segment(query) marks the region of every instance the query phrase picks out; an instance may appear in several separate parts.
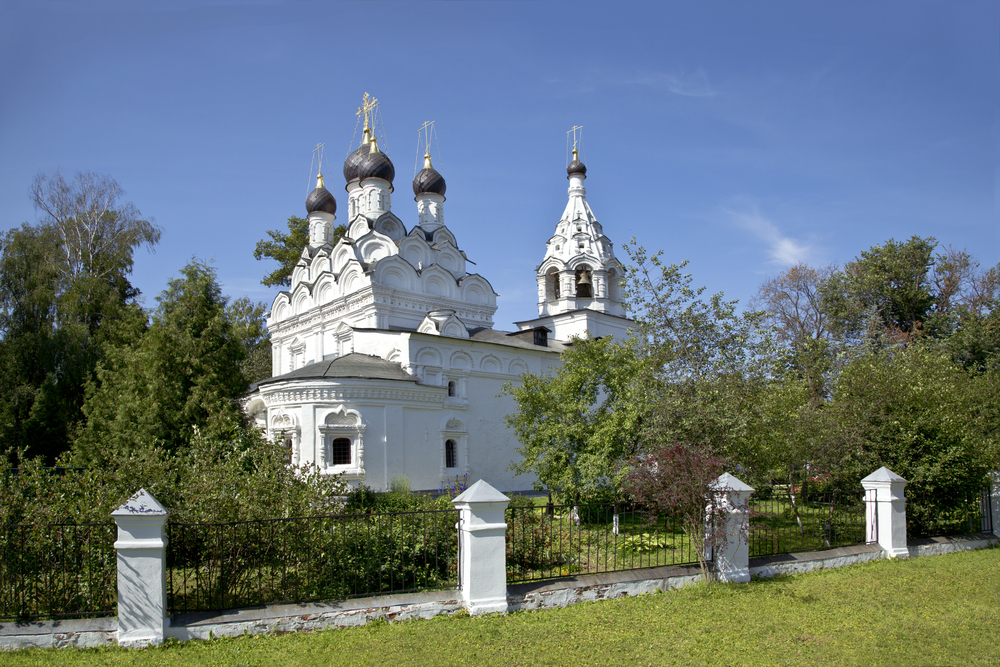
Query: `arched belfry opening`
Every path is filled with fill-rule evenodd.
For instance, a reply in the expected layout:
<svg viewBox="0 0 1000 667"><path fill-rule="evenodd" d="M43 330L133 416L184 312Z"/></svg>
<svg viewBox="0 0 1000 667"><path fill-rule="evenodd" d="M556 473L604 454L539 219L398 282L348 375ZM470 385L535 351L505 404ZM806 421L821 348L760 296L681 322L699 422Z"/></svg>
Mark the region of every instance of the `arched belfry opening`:
<svg viewBox="0 0 1000 667"><path fill-rule="evenodd" d="M545 277L546 297L546 301L555 301L559 299L561 295L560 280L560 276L558 270L554 267L548 270Z"/></svg>
<svg viewBox="0 0 1000 667"><path fill-rule="evenodd" d="M575 272L575 285L577 298L593 298L593 274L591 268L587 265L580 265Z"/></svg>
<svg viewBox="0 0 1000 667"><path fill-rule="evenodd" d="M608 298L614 303L621 303L621 285L622 277L617 269L613 268L608 271Z"/></svg>

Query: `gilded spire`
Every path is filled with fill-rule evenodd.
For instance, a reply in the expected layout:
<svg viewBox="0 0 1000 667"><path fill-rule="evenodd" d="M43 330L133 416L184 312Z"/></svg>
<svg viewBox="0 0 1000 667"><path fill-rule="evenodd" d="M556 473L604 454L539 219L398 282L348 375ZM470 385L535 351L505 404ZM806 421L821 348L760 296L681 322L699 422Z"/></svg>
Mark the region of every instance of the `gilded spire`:
<svg viewBox="0 0 1000 667"><path fill-rule="evenodd" d="M424 165L424 169L432 169L431 156L428 151L426 151L424 156L425 160Z"/></svg>
<svg viewBox="0 0 1000 667"><path fill-rule="evenodd" d="M317 174L317 180L316 189L320 189L325 187L324 185L323 176L321 172Z"/></svg>
<svg viewBox="0 0 1000 667"><path fill-rule="evenodd" d="M374 136L372 136L370 142L370 155L376 154L380 152L377 143L377 138Z"/></svg>

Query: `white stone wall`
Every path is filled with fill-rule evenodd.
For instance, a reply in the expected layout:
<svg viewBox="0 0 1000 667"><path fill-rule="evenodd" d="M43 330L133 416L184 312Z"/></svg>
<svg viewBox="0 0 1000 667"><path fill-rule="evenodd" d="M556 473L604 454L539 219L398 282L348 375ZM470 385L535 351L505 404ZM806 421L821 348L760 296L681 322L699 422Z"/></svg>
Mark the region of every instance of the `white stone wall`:
<svg viewBox="0 0 1000 667"><path fill-rule="evenodd" d="M394 476L407 475L413 489L430 490L439 488L443 478L466 473L473 479L484 479L503 491L529 490L535 481L532 476L515 476L506 468L519 457L516 451L519 444L513 431L504 425L504 418L517 408L511 396L497 397L506 381L516 382L521 372L541 373L558 363L558 354L549 348L526 349L463 339L406 332L353 331L353 350L400 363L403 369L420 378L420 382L376 380L356 378L303 380L264 384L259 392L267 410L271 438L295 432L298 444L296 461L301 464L315 463L331 473L346 472L349 481L362 482L354 467L332 467L323 458L324 435L321 429L327 416L337 410L360 414L362 425L364 484L376 489L386 489ZM457 442L458 467L445 469L444 448L448 438ZM456 382L456 397L448 396L448 382Z"/></svg>

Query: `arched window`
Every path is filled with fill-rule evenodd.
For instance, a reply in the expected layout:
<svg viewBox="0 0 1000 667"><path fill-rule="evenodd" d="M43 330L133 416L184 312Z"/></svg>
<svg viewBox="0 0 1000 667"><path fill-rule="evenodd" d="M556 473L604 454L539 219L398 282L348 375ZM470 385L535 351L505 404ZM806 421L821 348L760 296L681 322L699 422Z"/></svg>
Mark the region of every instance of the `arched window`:
<svg viewBox="0 0 1000 667"><path fill-rule="evenodd" d="M613 303L621 303L621 277L616 270L613 269L609 271L607 280L608 282L608 297Z"/></svg>
<svg viewBox="0 0 1000 667"><path fill-rule="evenodd" d="M447 388L449 397L453 397L457 396L457 389L456 382L452 380L448 382Z"/></svg>
<svg viewBox="0 0 1000 667"><path fill-rule="evenodd" d="M445 443L445 462L446 468L457 468L457 446L455 440L449 438Z"/></svg>
<svg viewBox="0 0 1000 667"><path fill-rule="evenodd" d="M330 465L351 465L351 454L352 444L350 438L336 438L331 441L330 450L330 456L328 460Z"/></svg>
<svg viewBox="0 0 1000 667"><path fill-rule="evenodd" d="M289 465L293 463L294 451L292 438L287 437L282 441L281 446L283 451L283 455L286 465Z"/></svg>
<svg viewBox="0 0 1000 667"><path fill-rule="evenodd" d="M545 297L547 301L552 301L560 299L560 277L556 268L550 268L545 276Z"/></svg>

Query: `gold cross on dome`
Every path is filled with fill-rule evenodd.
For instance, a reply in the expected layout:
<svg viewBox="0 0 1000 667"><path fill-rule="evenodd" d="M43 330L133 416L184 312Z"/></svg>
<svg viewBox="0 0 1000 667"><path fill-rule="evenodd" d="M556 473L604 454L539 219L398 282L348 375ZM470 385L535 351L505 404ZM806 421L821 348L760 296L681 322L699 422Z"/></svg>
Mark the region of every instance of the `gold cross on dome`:
<svg viewBox="0 0 1000 667"><path fill-rule="evenodd" d="M577 132L580 131L581 136L583 127L581 126L573 126L567 133L568 136L571 132L573 136L573 148L576 149L578 144L578 136Z"/></svg>
<svg viewBox="0 0 1000 667"><path fill-rule="evenodd" d="M314 160L318 159L318 170L321 174L322 170L322 162L324 157L325 151L325 143L317 143L316 147L313 150Z"/></svg>
<svg viewBox="0 0 1000 667"><path fill-rule="evenodd" d="M433 130L433 126L435 121L425 121L418 129L418 139L421 133L423 133L424 142L425 148L425 153L429 153L429 135Z"/></svg>
<svg viewBox="0 0 1000 667"><path fill-rule="evenodd" d="M358 109L356 115L360 116L364 113L364 127L367 128L371 126L369 124L371 113L377 106L378 102L377 98L370 97L369 93L365 92L363 98L362 106Z"/></svg>

